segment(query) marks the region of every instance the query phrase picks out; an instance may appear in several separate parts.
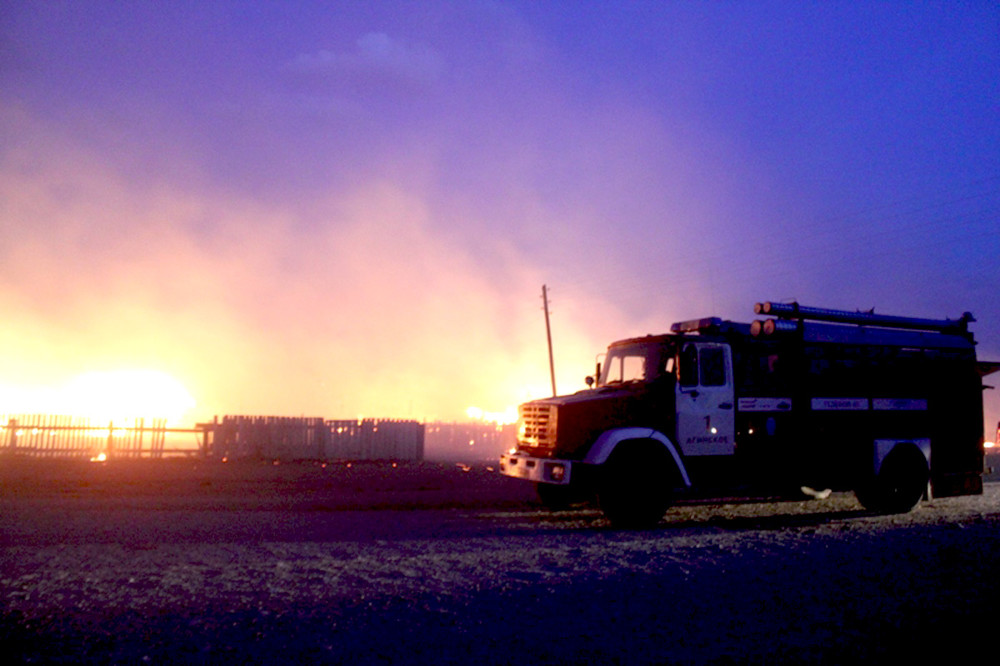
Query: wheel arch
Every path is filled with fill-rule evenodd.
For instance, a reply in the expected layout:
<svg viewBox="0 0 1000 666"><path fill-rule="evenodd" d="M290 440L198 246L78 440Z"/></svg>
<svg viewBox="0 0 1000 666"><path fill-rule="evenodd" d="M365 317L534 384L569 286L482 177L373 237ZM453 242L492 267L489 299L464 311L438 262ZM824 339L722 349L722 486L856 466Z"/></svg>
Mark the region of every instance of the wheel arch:
<svg viewBox="0 0 1000 666"><path fill-rule="evenodd" d="M889 455L895 452L901 452L910 449L918 451L924 457L929 472L931 468L931 440L927 438L918 438L914 439L874 439L872 467L873 474L877 476L880 472L884 462Z"/></svg>
<svg viewBox="0 0 1000 666"><path fill-rule="evenodd" d="M593 465L602 465L608 460L621 444L630 441L638 440L655 442L658 447L667 454L674 464L680 479L686 488L691 488L691 482L682 458L676 446L666 435L653 428L617 428L605 431L595 440L583 462Z"/></svg>
<svg viewBox="0 0 1000 666"><path fill-rule="evenodd" d="M866 509L880 513L906 513L916 507L922 499L931 499L930 464L930 439L882 439L874 441L872 466L868 473L864 474L855 489L855 495Z"/></svg>

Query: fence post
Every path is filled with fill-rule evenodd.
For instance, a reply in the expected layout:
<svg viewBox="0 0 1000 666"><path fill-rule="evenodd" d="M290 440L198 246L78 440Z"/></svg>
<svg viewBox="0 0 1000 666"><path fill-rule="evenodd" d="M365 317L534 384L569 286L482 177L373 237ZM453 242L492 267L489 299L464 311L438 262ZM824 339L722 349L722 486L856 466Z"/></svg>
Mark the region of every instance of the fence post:
<svg viewBox="0 0 1000 666"><path fill-rule="evenodd" d="M17 419L12 418L8 420L9 443L9 447L12 454L16 454L17 444L17 433L18 423Z"/></svg>
<svg viewBox="0 0 1000 666"><path fill-rule="evenodd" d="M207 458L213 453L209 446L213 447L217 444L219 427L218 415L213 415L213 421L211 427L211 444L209 440L209 429L204 430L204 457Z"/></svg>
<svg viewBox="0 0 1000 666"><path fill-rule="evenodd" d="M145 421L144 417L140 417L135 420L136 429L133 434L133 443L135 450L134 457L140 459L143 457L143 443L145 431ZM151 446L150 456L152 459L152 444ZM154 421L154 428L155 426L155 419Z"/></svg>

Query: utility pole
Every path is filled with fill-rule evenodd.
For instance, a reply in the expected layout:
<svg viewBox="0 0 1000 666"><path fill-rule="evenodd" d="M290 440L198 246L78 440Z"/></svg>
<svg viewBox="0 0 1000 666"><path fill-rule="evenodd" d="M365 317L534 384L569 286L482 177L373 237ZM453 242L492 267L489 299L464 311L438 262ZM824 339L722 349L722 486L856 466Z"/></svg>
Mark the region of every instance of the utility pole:
<svg viewBox="0 0 1000 666"><path fill-rule="evenodd" d="M557 395L556 383L554 369L554 365L552 341L550 323L547 292L547 287L543 283L542 290L542 294L544 309L549 359L551 381L553 396Z"/></svg>

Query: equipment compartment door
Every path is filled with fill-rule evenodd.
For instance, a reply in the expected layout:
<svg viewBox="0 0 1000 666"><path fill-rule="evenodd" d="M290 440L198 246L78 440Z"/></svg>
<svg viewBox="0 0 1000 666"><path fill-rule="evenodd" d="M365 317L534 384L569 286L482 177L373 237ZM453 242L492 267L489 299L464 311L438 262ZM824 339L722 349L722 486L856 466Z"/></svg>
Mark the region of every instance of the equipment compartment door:
<svg viewBox="0 0 1000 666"><path fill-rule="evenodd" d="M677 440L685 456L720 455L731 455L735 452L734 437L735 411L731 351L729 345L718 343L704 343L688 342L681 348L679 362L679 377L676 390L677 428Z"/></svg>

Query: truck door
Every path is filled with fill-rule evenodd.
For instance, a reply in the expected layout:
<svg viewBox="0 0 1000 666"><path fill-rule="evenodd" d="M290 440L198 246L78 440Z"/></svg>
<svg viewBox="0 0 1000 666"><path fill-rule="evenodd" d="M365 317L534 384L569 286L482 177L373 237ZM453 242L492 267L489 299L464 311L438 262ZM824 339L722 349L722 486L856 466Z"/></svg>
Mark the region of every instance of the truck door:
<svg viewBox="0 0 1000 666"><path fill-rule="evenodd" d="M681 349L678 367L678 381L676 385L677 440L685 456L721 455L732 455L735 450L734 427L735 419L733 379L731 352L729 345L721 343L685 342Z"/></svg>

